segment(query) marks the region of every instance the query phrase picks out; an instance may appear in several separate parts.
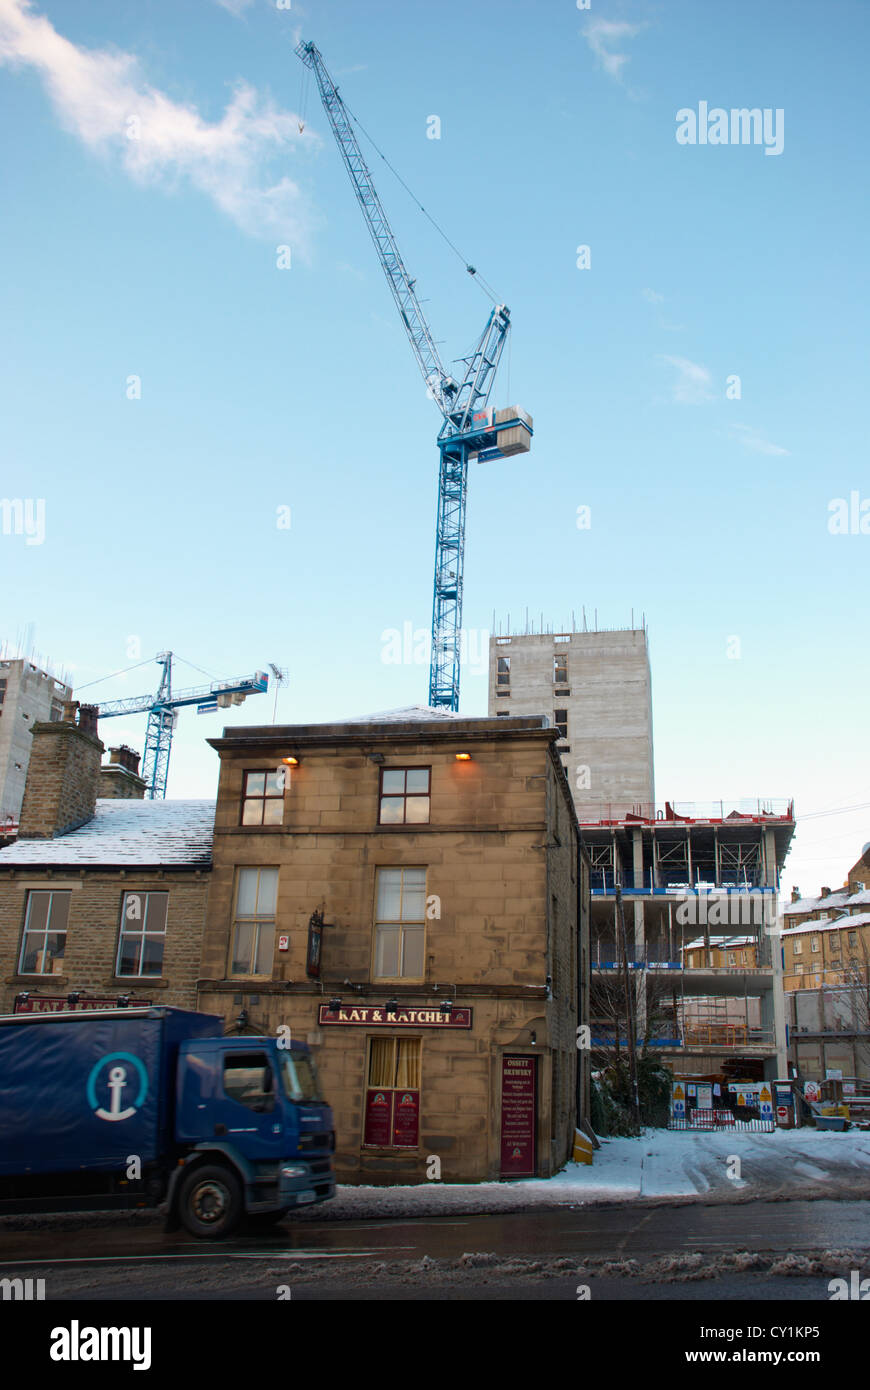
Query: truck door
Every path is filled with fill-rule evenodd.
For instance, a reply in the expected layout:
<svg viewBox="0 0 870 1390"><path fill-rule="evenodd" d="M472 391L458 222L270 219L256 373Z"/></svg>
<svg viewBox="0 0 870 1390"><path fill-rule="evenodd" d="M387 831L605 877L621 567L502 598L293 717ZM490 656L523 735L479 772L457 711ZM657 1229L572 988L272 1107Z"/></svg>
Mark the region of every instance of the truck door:
<svg viewBox="0 0 870 1390"><path fill-rule="evenodd" d="M282 1158L285 1145L283 1103L273 1061L265 1051L241 1050L219 1054L218 1061L221 1073L214 1109L215 1135L239 1144L248 1158L254 1161Z"/></svg>

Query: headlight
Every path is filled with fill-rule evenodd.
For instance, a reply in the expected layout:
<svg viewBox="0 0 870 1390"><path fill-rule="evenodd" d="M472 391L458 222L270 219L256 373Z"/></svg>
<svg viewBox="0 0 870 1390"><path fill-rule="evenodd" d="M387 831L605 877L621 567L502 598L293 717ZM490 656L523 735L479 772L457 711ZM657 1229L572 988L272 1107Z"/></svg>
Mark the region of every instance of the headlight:
<svg viewBox="0 0 870 1390"><path fill-rule="evenodd" d="M303 1166L288 1166L281 1169L281 1175L290 1178L303 1177L307 1175L307 1168Z"/></svg>

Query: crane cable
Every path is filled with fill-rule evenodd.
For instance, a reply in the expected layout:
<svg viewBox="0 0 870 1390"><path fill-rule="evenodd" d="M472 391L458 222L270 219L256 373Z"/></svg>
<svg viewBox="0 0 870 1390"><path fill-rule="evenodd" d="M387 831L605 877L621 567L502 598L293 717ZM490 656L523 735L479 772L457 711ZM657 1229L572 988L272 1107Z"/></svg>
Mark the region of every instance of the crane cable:
<svg viewBox="0 0 870 1390"><path fill-rule="evenodd" d="M342 96L341 102L354 122L408 194L419 209L423 213L446 243L463 264L466 270L488 299L495 305L503 302L471 263L466 258L434 218L425 208L368 132L349 107Z"/></svg>

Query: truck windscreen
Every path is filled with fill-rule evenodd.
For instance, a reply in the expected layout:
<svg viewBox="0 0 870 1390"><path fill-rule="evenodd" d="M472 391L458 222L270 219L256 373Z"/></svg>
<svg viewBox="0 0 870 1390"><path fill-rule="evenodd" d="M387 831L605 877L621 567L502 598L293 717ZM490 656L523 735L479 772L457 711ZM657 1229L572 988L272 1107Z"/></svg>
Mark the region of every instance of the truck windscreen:
<svg viewBox="0 0 870 1390"><path fill-rule="evenodd" d="M282 1060L282 1073L285 1091L288 1097L293 1101L322 1102L318 1079L312 1058L303 1052L286 1052Z"/></svg>

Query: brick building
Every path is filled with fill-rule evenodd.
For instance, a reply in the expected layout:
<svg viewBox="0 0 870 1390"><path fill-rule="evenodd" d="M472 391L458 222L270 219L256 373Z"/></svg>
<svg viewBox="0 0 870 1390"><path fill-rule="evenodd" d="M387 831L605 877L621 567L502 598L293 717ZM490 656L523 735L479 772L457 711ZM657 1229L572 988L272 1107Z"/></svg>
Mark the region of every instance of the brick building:
<svg viewBox="0 0 870 1390"><path fill-rule="evenodd" d="M226 730L214 741L221 764L199 1007L224 1016L229 1027L263 1034L287 1027L311 1044L336 1121L338 1180L356 1182L419 1181L438 1172L444 1181L552 1174L570 1157L575 1117L588 1109L588 1054L576 1048L576 1028L585 1015L588 972L588 872L567 780L555 748L556 734L542 718L468 719L448 712L418 707L345 723Z"/></svg>
<svg viewBox="0 0 870 1390"><path fill-rule="evenodd" d="M801 898L797 889L783 911L784 926L781 935L786 1014L789 1026L790 1059L801 1078L821 1082L832 1069L866 1089L870 1086L870 870L866 851L849 872L845 886L833 892L824 887L818 898Z"/></svg>
<svg viewBox="0 0 870 1390"><path fill-rule="evenodd" d="M127 749L112 750L110 763L101 768L102 744L98 737L94 709L67 704L63 721L35 723L17 841L0 850L0 1012L12 1012L16 999L30 1009L71 1007L70 996L113 1001L123 996L194 1008L210 865L214 802L143 801L144 782L138 776L136 755Z"/></svg>

